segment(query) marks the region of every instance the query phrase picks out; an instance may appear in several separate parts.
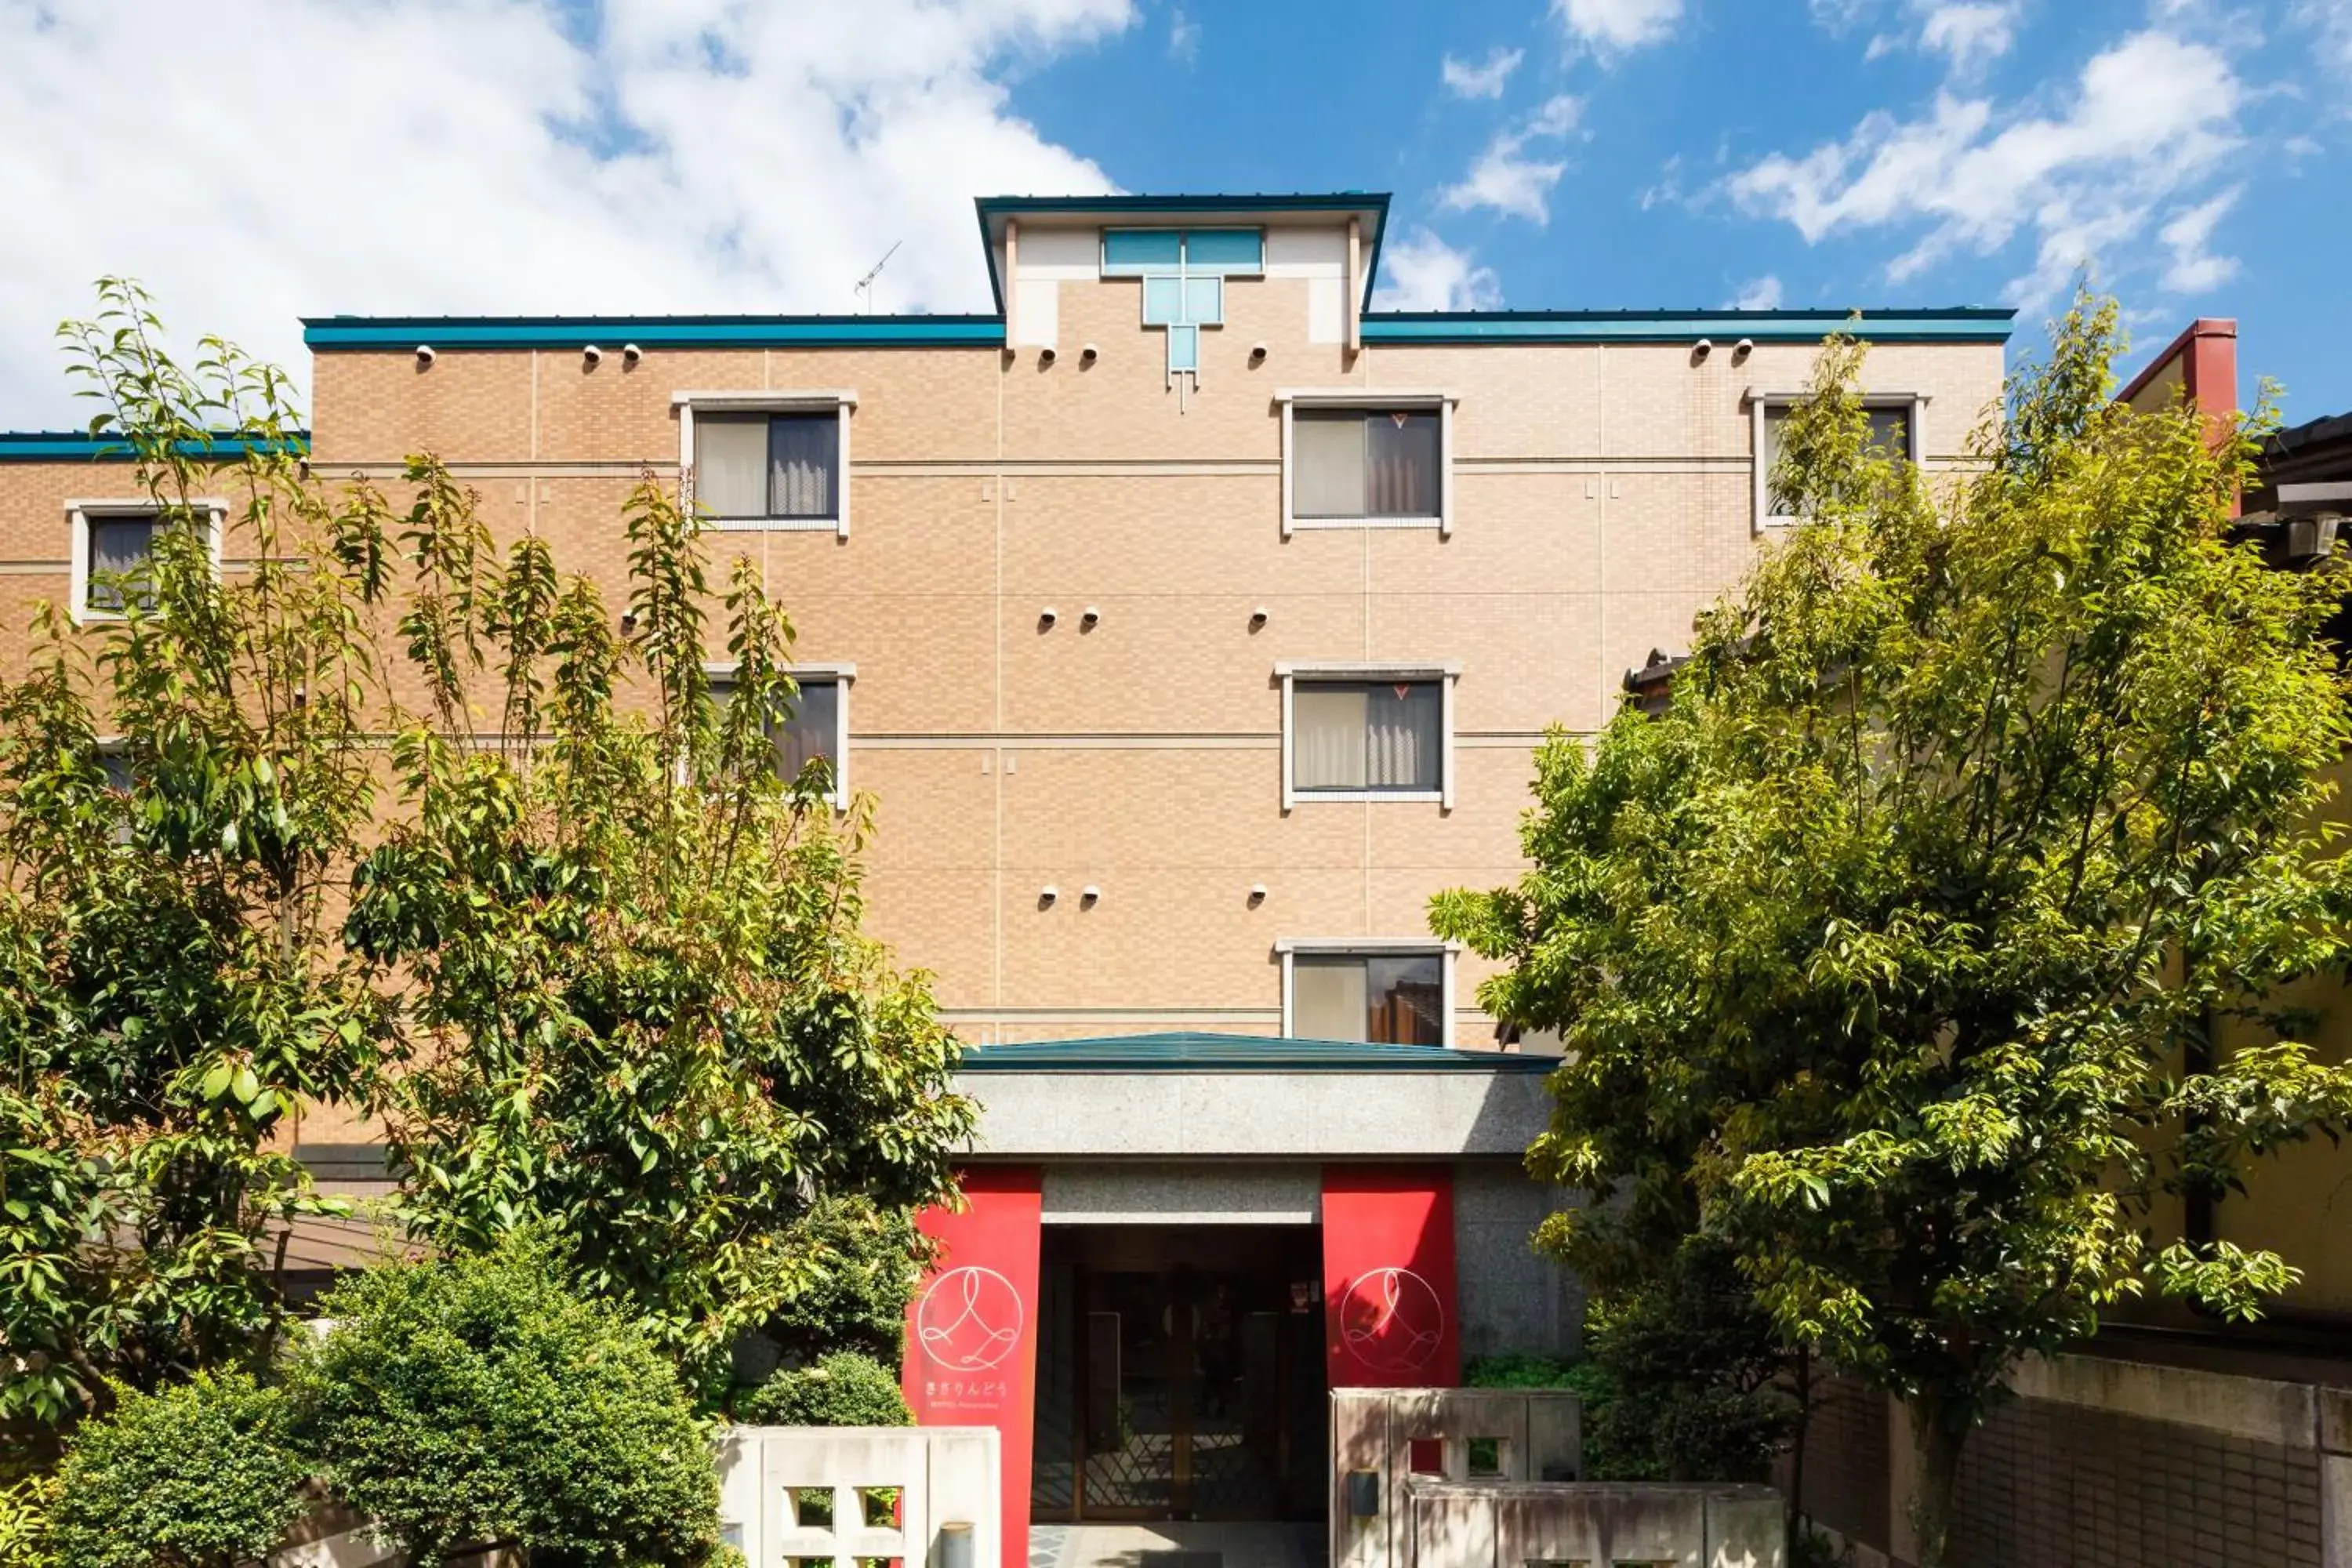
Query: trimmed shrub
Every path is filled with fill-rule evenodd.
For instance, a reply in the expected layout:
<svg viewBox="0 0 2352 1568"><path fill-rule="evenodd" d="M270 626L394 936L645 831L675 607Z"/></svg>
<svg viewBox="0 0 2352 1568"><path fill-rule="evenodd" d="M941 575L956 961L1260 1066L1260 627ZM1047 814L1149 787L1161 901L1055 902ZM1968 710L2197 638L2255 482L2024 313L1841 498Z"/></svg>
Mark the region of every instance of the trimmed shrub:
<svg viewBox="0 0 2352 1568"><path fill-rule="evenodd" d="M858 1351L888 1366L902 1354L906 1310L919 1284L927 1247L907 1210L881 1207L860 1195L827 1197L793 1226L796 1244L823 1265L819 1278L786 1300L765 1327L787 1361L807 1365L835 1351Z"/></svg>
<svg viewBox="0 0 2352 1568"><path fill-rule="evenodd" d="M703 1564L717 1546L717 1479L709 1447L675 1369L638 1328L575 1292L545 1242L509 1237L495 1252L439 1262L380 1266L337 1285L320 1302L334 1329L301 1354L292 1374L301 1423L338 1493L417 1562L435 1562L462 1542L522 1547L536 1556L577 1564Z"/></svg>
<svg viewBox="0 0 2352 1568"><path fill-rule="evenodd" d="M779 1371L756 1386L737 1395L736 1418L748 1425L843 1426L913 1426L913 1415L902 1395L897 1375L871 1356L853 1352L828 1353L815 1366Z"/></svg>
<svg viewBox="0 0 2352 1568"><path fill-rule="evenodd" d="M288 1401L280 1390L259 1386L247 1374L197 1373L191 1381L150 1394L122 1388L114 1412L77 1429L56 1479L46 1544L58 1568L228 1568L274 1550L308 1505L299 1489L310 1472L293 1442Z"/></svg>

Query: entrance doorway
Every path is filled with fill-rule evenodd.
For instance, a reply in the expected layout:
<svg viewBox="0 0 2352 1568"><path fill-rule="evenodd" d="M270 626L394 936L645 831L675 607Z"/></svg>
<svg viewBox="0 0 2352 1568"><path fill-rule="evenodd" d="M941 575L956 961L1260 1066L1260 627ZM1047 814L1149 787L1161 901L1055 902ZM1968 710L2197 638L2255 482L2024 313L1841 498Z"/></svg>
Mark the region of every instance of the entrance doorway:
<svg viewBox="0 0 2352 1568"><path fill-rule="evenodd" d="M1041 1266L1032 1518L1042 1521L1317 1520L1326 1511L1327 1399L1319 1236L1313 1226L1045 1226Z"/></svg>

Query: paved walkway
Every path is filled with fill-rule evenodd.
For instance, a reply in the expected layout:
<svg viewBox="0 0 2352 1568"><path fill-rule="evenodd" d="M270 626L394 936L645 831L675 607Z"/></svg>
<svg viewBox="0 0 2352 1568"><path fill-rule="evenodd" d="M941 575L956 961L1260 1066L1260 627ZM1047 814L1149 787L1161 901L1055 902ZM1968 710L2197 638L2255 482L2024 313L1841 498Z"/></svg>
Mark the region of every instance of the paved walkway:
<svg viewBox="0 0 2352 1568"><path fill-rule="evenodd" d="M1032 1525L1029 1568L1323 1568L1328 1547L1325 1527L1319 1524L1197 1522L1144 1524Z"/></svg>

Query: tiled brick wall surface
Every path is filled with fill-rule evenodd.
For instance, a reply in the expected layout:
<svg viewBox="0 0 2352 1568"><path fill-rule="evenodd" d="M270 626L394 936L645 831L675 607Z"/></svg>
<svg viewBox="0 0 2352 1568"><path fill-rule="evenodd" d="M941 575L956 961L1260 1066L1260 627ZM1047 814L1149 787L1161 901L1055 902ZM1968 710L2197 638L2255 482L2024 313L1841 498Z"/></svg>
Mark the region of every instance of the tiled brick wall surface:
<svg viewBox="0 0 2352 1568"><path fill-rule="evenodd" d="M2209 1428L2046 1399L2017 1398L1999 1408L1963 1447L1950 1561L1963 1568L2323 1568L2320 1453ZM1886 1551L1895 1521L1890 1442L1908 1440L1902 1415L1884 1395L1835 1378L1822 1385L1808 1437L1801 1505L1815 1522L1865 1548Z"/></svg>
<svg viewBox="0 0 2352 1568"><path fill-rule="evenodd" d="M1955 1563L2042 1568L2321 1568L2319 1455L2196 1428L2034 1399L2020 1399L1998 1411L1963 1448L1957 1525L1951 1545Z"/></svg>
<svg viewBox="0 0 2352 1568"><path fill-rule="evenodd" d="M1884 1395L1853 1382L1831 1378L1817 1382L1806 1435L1801 1496L1796 1504L1820 1527L1832 1530L1849 1540L1883 1546L1889 1538L1890 1462L1887 1405Z"/></svg>
<svg viewBox="0 0 2352 1568"><path fill-rule="evenodd" d="M1696 365L1683 345L1380 346L1352 356L1307 338L1307 282L1283 276L1230 285L1225 326L1203 334L1199 386L1170 385L1163 333L1140 328L1136 282L1061 284L1057 362L986 348L648 350L642 358L443 345L425 370L409 349L323 352L313 360L314 471L331 484L362 470L397 500L402 458L432 450L474 489L499 545L530 530L548 541L559 570L593 578L617 616L626 591L622 502L643 471L676 482L681 391L851 392L848 538L827 531L730 531L712 539L714 580L747 554L795 621L803 659L852 664L850 783L880 797L870 920L908 962L937 972L940 999L973 1040L1171 1026L1267 1031L1279 1022L1278 937L1419 936L1433 892L1514 878L1533 742L1549 723L1587 731L1605 721L1624 668L1687 642L1693 616L1755 558L1746 391L1801 384L1811 351L1764 345L1736 365L1727 349ZM1280 811L1278 660L1365 658L1456 663L1455 805L1316 802ZM1281 389L1381 386L1454 394L1454 529L1281 531ZM0 466L0 663L20 664L30 600L65 593L65 499L129 484L127 468ZM1927 450L1948 456L2000 383L1997 345L1881 349L1871 384L1929 396ZM1457 1044L1486 1043L1473 989L1486 969L1466 957L1456 971ZM1039 907L1039 887L1092 883L1104 898Z"/></svg>

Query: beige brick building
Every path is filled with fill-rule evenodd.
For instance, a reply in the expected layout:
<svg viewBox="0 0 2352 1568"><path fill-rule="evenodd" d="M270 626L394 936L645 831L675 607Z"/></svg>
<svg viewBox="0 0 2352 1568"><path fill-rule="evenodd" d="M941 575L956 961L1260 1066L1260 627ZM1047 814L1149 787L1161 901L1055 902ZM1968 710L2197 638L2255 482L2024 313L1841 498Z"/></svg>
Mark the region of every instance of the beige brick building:
<svg viewBox="0 0 2352 1568"><path fill-rule="evenodd" d="M1549 726L1597 729L1653 647L1673 648L1778 528L1764 481L1775 405L1805 383L1818 342L1850 319L1836 311L1370 312L1387 198L1334 196L986 200L978 210L998 311L983 316L311 320L314 474L394 480L407 454L430 450L478 492L500 542L530 529L622 603L623 499L646 470L686 485L716 520L718 561L750 553L797 625L805 703L786 746L833 756L845 786L878 798L873 921L907 963L933 970L984 1110L969 1214L945 1220L961 1311L934 1323L936 1287L919 1304L907 1383L925 1416L1003 1427L1010 1519L1321 1516L1321 1392L1330 1384L1454 1381L1466 1354L1573 1342L1576 1292L1525 1246L1549 1199L1517 1167L1546 1112L1538 1060L1502 1043L1475 998L1479 967L1427 935L1432 894L1514 879L1534 747ZM87 573L142 547L132 473L75 437L0 437L0 667L20 668L34 599L96 615ZM1870 401L1927 468L1952 463L2000 387L2009 311L1865 312ZM961 1326L1001 1310L1010 1335L960 1345Z"/></svg>

